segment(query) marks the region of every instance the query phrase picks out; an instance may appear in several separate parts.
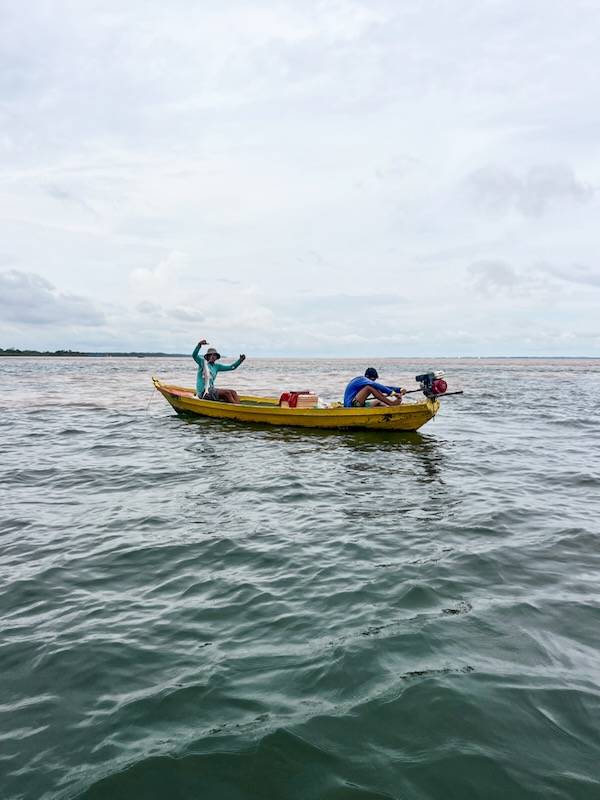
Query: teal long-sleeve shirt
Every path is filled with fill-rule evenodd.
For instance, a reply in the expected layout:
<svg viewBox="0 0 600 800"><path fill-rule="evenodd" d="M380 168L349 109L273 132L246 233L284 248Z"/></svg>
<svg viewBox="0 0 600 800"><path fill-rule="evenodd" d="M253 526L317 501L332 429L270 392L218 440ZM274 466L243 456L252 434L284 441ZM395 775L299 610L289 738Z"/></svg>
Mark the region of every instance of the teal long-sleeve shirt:
<svg viewBox="0 0 600 800"><path fill-rule="evenodd" d="M196 395L201 398L207 390L213 387L218 373L224 371L230 371L236 369L242 362L239 358L233 363L228 365L217 362L209 364L204 357L199 354L201 347L198 343L193 352L192 356L198 365L198 369L196 385Z"/></svg>

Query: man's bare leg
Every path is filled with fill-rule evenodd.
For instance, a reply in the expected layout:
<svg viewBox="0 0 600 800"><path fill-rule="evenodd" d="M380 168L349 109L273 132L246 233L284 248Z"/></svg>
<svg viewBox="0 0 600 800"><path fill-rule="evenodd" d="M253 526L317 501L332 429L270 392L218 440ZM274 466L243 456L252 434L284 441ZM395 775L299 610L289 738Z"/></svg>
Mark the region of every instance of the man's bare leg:
<svg viewBox="0 0 600 800"><path fill-rule="evenodd" d="M220 401L235 404L240 404L239 396L235 390L225 389L217 389L218 396Z"/></svg>
<svg viewBox="0 0 600 800"><path fill-rule="evenodd" d="M398 405L402 402L400 398L393 400L388 399L388 397L374 387L366 386L359 391L355 397L354 402L360 406L364 406L367 399L372 396L378 401L373 405L382 406L393 406Z"/></svg>

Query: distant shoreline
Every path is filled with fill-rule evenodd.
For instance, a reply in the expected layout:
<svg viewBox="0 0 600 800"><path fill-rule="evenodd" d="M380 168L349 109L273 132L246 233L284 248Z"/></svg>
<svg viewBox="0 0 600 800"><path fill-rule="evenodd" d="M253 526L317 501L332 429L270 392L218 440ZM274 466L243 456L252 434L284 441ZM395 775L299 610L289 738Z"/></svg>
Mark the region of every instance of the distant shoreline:
<svg viewBox="0 0 600 800"><path fill-rule="evenodd" d="M148 357L159 357L178 358L189 357L189 354L156 352L139 352L135 351L127 352L89 352L65 350L49 351L21 350L11 348L7 349L0 349L0 357L112 357L130 358L133 357L143 358Z"/></svg>

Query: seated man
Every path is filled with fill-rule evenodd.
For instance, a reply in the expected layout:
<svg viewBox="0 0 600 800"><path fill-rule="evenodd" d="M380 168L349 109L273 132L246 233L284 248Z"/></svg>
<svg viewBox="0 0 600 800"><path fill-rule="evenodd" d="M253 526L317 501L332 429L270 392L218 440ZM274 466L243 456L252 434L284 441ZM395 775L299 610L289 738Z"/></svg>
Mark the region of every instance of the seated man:
<svg viewBox="0 0 600 800"><path fill-rule="evenodd" d="M364 407L367 403L369 396L375 399L369 402L369 406L395 406L402 402L401 396L407 391L398 387L391 387L376 382L379 376L375 368L370 367L365 371L365 375L354 378L347 386L344 395L344 407ZM389 395L400 395L395 399L390 399Z"/></svg>
<svg viewBox="0 0 600 800"><path fill-rule="evenodd" d="M234 370L245 360L246 356L242 353L237 360L228 366L216 363L221 357L217 350L213 348L209 348L203 358L199 355L200 348L208 342L203 339L198 343L193 352L192 356L198 365L196 392L198 398L240 404L239 396L236 391L231 389L217 389L214 384L218 372Z"/></svg>

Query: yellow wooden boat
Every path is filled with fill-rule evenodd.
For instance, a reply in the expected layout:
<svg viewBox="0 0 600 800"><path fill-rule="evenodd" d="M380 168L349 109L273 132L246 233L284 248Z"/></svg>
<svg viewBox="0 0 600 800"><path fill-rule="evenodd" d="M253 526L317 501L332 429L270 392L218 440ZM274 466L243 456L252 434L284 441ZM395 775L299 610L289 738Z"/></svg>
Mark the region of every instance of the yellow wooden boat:
<svg viewBox="0 0 600 800"><path fill-rule="evenodd" d="M193 389L163 383L153 376L154 386L178 413L184 415L195 415L248 423L327 429L364 429L384 431L415 431L435 416L439 410L439 400L426 398L418 402L406 402L397 406L358 408L345 408L341 406L323 409L281 408L277 397L240 396L241 405L198 399Z"/></svg>

